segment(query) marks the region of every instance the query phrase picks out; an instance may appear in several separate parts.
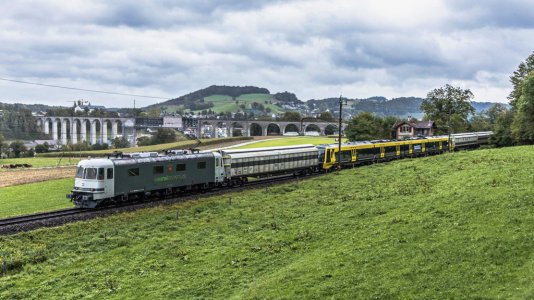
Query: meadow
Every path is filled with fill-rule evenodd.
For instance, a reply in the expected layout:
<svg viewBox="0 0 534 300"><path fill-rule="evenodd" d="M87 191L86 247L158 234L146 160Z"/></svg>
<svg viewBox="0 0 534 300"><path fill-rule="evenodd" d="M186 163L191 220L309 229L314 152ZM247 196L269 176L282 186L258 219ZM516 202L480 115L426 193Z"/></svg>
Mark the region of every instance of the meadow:
<svg viewBox="0 0 534 300"><path fill-rule="evenodd" d="M0 299L94 298L118 299L131 298L193 298L244 299L271 298L301 299L318 298L417 298L424 299L501 298L533 298L534 293L534 146L455 153L416 159L409 159L351 169L307 180L143 210L0 238L0 265L6 266L0 272Z"/></svg>
<svg viewBox="0 0 534 300"><path fill-rule="evenodd" d="M266 140L235 147L232 147L232 149L243 149L256 148L267 147L288 146L308 144L318 145L323 144L333 144L337 143L336 138L332 138L321 136L296 136L294 137L273 137L273 139ZM347 139L343 139L343 143L347 141Z"/></svg>
<svg viewBox="0 0 534 300"><path fill-rule="evenodd" d="M73 204L64 196L71 191L74 184L74 178L67 178L27 184L0 188L0 218L49 211L65 208L73 207Z"/></svg>

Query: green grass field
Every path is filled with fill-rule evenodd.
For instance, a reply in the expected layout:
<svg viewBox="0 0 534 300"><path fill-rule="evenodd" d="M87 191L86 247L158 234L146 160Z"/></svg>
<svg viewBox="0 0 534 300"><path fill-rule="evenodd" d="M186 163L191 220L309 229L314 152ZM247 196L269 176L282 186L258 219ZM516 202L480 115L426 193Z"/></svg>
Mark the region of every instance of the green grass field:
<svg viewBox="0 0 534 300"><path fill-rule="evenodd" d="M133 152L153 152L151 151L159 152L172 149L184 149L198 145L196 140L187 140L183 141L163 144L136 147L113 149L103 150L99 150L75 152L67 152L63 153L59 152L47 153L40 154L40 157L52 157L67 156L71 155L76 157L99 156L115 151L126 152L124 153ZM201 139L201 143L197 146L205 146L212 145L216 148L216 145L243 140L244 143L248 140L252 140L252 138L246 137L232 137L228 138L223 138Z"/></svg>
<svg viewBox="0 0 534 300"><path fill-rule="evenodd" d="M246 145L235 147L231 149L241 149L258 148L265 147L288 146L308 144L318 145L323 144L336 144L336 138L330 138L322 136L296 136L294 137L273 137L273 139L268 140L260 141ZM346 139L342 140L346 142Z"/></svg>
<svg viewBox="0 0 534 300"><path fill-rule="evenodd" d="M0 218L55 210L63 208L73 207L73 204L64 196L71 191L74 184L74 178L68 178L27 184L0 188Z"/></svg>
<svg viewBox="0 0 534 300"><path fill-rule="evenodd" d="M534 298L534 146L466 152L366 166L299 182L161 207L0 238L0 266L4 261L7 271L0 279L0 299L94 298L117 299L150 297L156 299L182 298L255 299L286 298L386 299L411 298L425 299L492 298L513 299Z"/></svg>
<svg viewBox="0 0 534 300"><path fill-rule="evenodd" d="M22 158L4 159L0 159L0 165L13 164L30 164L34 167L50 167L57 166L76 165L81 158L62 158L62 159L50 157L33 157L31 158ZM0 171L7 170L5 169L0 169Z"/></svg>

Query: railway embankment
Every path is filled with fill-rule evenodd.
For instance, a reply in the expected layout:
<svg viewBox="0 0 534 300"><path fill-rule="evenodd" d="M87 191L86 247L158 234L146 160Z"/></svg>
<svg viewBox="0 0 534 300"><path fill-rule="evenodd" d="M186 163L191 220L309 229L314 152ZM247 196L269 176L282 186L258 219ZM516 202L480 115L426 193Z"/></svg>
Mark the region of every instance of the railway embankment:
<svg viewBox="0 0 534 300"><path fill-rule="evenodd" d="M528 298L533 294L534 236L534 147L516 147L504 149L490 149L403 160L351 169L307 180L158 207L0 238L0 298L76 298L80 297L123 298L279 298Z"/></svg>

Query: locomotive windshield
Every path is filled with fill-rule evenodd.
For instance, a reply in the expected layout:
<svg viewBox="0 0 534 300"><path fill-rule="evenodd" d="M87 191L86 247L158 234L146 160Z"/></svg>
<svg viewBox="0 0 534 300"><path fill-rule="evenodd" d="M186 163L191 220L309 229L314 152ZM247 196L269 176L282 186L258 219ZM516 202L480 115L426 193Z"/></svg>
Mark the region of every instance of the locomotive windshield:
<svg viewBox="0 0 534 300"><path fill-rule="evenodd" d="M76 178L78 178L82 179L84 174L84 168L82 167L78 167L76 173Z"/></svg>
<svg viewBox="0 0 534 300"><path fill-rule="evenodd" d="M105 169L103 168L88 168L78 167L77 170L76 174L76 178L85 179L92 179L92 180L96 179L100 180L104 180Z"/></svg>

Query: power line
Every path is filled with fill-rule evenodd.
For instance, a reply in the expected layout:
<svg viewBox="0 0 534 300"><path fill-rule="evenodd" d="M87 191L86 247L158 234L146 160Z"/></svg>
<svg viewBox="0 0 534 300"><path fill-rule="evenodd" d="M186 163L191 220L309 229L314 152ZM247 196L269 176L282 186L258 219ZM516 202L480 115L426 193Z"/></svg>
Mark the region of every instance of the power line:
<svg viewBox="0 0 534 300"><path fill-rule="evenodd" d="M143 95L129 94L123 93L111 92L96 90L77 88L64 86L54 85L44 84L32 82L2 78L0 78L0 80L5 81L20 83L32 85L42 86L49 87L65 89L82 91L98 93L115 95L126 96L130 96L144 98L160 99L169 100L170 98Z"/></svg>

